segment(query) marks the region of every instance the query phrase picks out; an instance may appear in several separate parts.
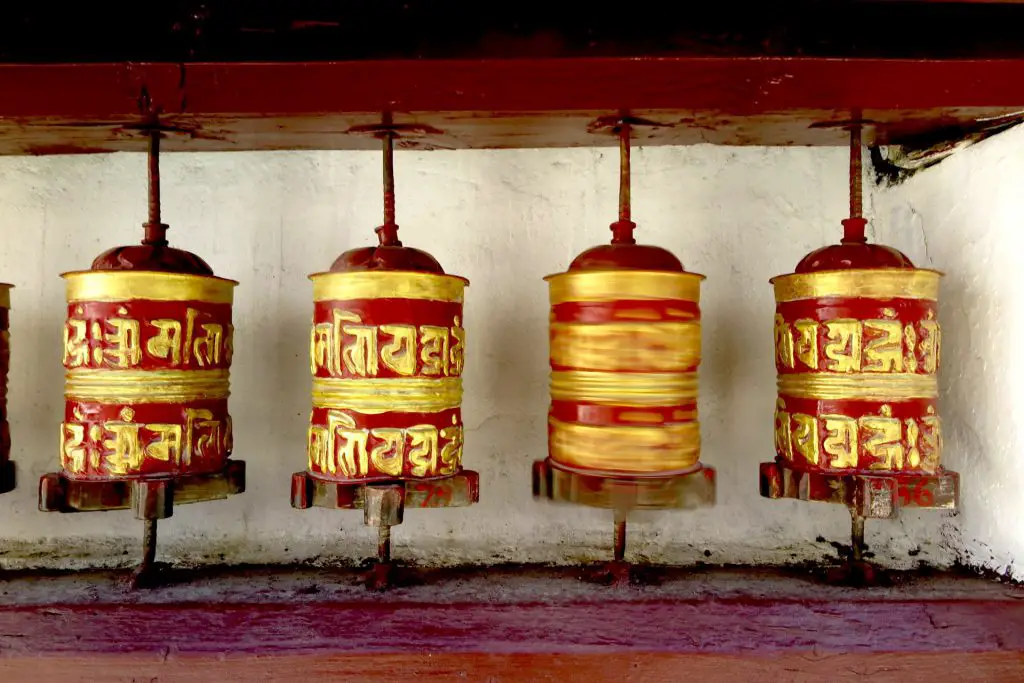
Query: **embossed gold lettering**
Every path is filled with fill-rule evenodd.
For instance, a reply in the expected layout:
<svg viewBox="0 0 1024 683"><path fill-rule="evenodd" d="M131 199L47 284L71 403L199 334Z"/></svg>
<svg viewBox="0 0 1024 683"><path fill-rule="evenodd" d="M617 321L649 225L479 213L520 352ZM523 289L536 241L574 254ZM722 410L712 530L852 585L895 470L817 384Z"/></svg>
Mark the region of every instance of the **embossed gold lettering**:
<svg viewBox="0 0 1024 683"><path fill-rule="evenodd" d="M793 460L792 439L790 415L785 409L786 407L785 403L782 399L778 399L776 406L774 430L776 452L791 461Z"/></svg>
<svg viewBox="0 0 1024 683"><path fill-rule="evenodd" d="M789 326L781 315L776 314L774 324L774 335L775 341L776 363L782 367L793 369L795 364L794 359L793 341Z"/></svg>
<svg viewBox="0 0 1024 683"><path fill-rule="evenodd" d="M808 319L795 320L794 326L797 333L794 352L796 356L808 369L818 370L818 333L819 325L816 321Z"/></svg>
<svg viewBox="0 0 1024 683"><path fill-rule="evenodd" d="M927 373L934 373L938 370L939 363L940 343L939 345L940 331L938 323L934 320L924 320L920 322L921 334L918 347L921 359L921 369Z"/></svg>
<svg viewBox="0 0 1024 683"><path fill-rule="evenodd" d="M170 365L175 367L181 364L181 346L182 322L171 319L156 319L147 323L157 329L157 333L148 340L146 346L147 352L152 356L159 359L169 359Z"/></svg>
<svg viewBox="0 0 1024 683"><path fill-rule="evenodd" d="M449 375L449 328L429 325L424 325L420 328L420 359L422 363L422 375Z"/></svg>
<svg viewBox="0 0 1024 683"><path fill-rule="evenodd" d="M903 372L903 350L902 346L903 330L901 322L892 320L868 320L863 323L866 338L863 348L863 372Z"/></svg>
<svg viewBox="0 0 1024 683"><path fill-rule="evenodd" d="M860 321L853 319L836 319L825 323L827 341L824 347L824 354L826 358L825 369L836 372L860 372L862 365L862 326Z"/></svg>
<svg viewBox="0 0 1024 683"><path fill-rule="evenodd" d="M64 329L64 357L63 362L66 368L76 368L89 364L89 350L87 336L87 325L86 320L68 319Z"/></svg>
<svg viewBox="0 0 1024 683"><path fill-rule="evenodd" d="M381 360L384 366L403 376L410 376L415 374L417 361L416 352L416 328L412 325L399 325L380 325L381 334L390 336L393 338L381 347Z"/></svg>
<svg viewBox="0 0 1024 683"><path fill-rule="evenodd" d="M146 444L144 448L144 456L166 462L176 465L180 463L182 449L183 431L182 426L177 424L151 423L143 426L148 430L154 433L159 439Z"/></svg>
<svg viewBox="0 0 1024 683"><path fill-rule="evenodd" d="M433 476L436 472L438 465L438 432L436 428L430 425L417 425L406 430L410 438L410 448L408 456L411 467L410 473L414 476L419 477Z"/></svg>
<svg viewBox="0 0 1024 683"><path fill-rule="evenodd" d="M865 434L864 443L864 451L874 459L868 467L872 469L897 470L903 469L904 457L904 448L901 442L902 431L900 420L892 417L892 409L885 404L880 411L882 416L869 416L861 417L859 421L860 427Z"/></svg>
<svg viewBox="0 0 1024 683"><path fill-rule="evenodd" d="M391 476L397 477L401 476L403 467L405 443L405 433L402 429L392 428L378 428L370 430L371 436L382 441L374 446L370 453L370 461L378 471Z"/></svg>
<svg viewBox="0 0 1024 683"><path fill-rule="evenodd" d="M140 335L140 324L137 320L126 318L112 318L105 322L114 330L104 335L104 341L114 348L104 348L104 359L117 368L126 368L138 365L141 360Z"/></svg>
<svg viewBox="0 0 1024 683"><path fill-rule="evenodd" d="M838 469L854 468L857 466L859 450L858 445L858 423L852 418L835 414L823 414L819 416L823 421L827 434L822 444L823 451L830 456L829 466Z"/></svg>
<svg viewBox="0 0 1024 683"><path fill-rule="evenodd" d="M792 440L795 451L804 457L807 462L813 465L817 465L819 461L819 437L817 423L813 416L797 413L792 415L795 426L792 433Z"/></svg>

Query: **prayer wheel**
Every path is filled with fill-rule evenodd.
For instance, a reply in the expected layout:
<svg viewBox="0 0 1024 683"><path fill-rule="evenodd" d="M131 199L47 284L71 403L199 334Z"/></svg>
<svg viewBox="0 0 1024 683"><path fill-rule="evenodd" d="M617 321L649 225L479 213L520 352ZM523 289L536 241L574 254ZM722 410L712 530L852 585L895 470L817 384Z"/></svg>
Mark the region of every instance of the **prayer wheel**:
<svg viewBox="0 0 1024 683"><path fill-rule="evenodd" d="M229 373L232 351L231 303L235 282L207 274L145 270L93 270L65 274L68 308L64 331L65 413L61 431L61 468L66 477L73 480L101 480L214 473L225 469L232 447L232 424L228 411ZM111 258L105 255L94 266L105 267Z"/></svg>
<svg viewBox="0 0 1024 683"><path fill-rule="evenodd" d="M235 281L216 277L209 265L195 254L169 246L160 214L159 166L160 128L149 130L149 215L141 244L116 247L97 256L89 270L65 273L67 315L63 332L63 363L65 370L65 413L60 429L59 472L45 474L40 480L39 509L52 512L77 512L131 509L144 524L142 561L132 579L137 587L156 581L157 520L172 517L174 505L216 500L245 491L245 462L229 459L233 446L232 420L228 411L229 375L233 351L232 303Z"/></svg>
<svg viewBox="0 0 1024 683"><path fill-rule="evenodd" d="M11 443L7 404L7 391L10 362L10 334L9 329L10 291L14 285L0 283L0 494L14 489L15 481L13 464L10 460Z"/></svg>
<svg viewBox="0 0 1024 683"><path fill-rule="evenodd" d="M620 118L595 122L593 129L609 128L618 136L620 157L619 219L611 224L612 243L592 247L576 257L566 272L546 277L550 294L549 347L551 400L548 421L548 450L551 467L586 476L674 477L700 470L700 434L697 416L697 372L701 357L701 336L699 298L702 275L686 272L678 258L661 247L637 244L634 235L636 225L631 219L630 137L633 119Z"/></svg>
<svg viewBox="0 0 1024 683"><path fill-rule="evenodd" d="M374 135L382 140L384 223L375 229L379 244L342 252L328 271L311 275L314 303L309 348L312 383L312 402L306 447L306 469L291 475L291 503L294 508L361 509L365 525L378 529L377 561L367 576L367 587L381 589L391 585L397 570L391 559L391 528L403 523L405 510L469 506L479 501L479 474L462 468L464 431L461 410L466 333L463 324L463 301L468 279L447 274L429 253L401 244L395 219L394 142L399 133L416 135L418 126L394 124L387 116L384 123L350 130Z"/></svg>
<svg viewBox="0 0 1024 683"><path fill-rule="evenodd" d="M817 249L802 260L794 273L773 278L776 305L774 333L778 389L774 430L777 456L797 471L936 474L939 470L942 443L940 423L936 408L938 371L940 356L940 329L936 313L940 272L916 268L903 254L887 247L856 242Z"/></svg>
<svg viewBox="0 0 1024 683"><path fill-rule="evenodd" d="M463 434L461 407L465 338L463 323L463 296L467 280L447 274L425 253L403 246L385 245L343 254L329 272L312 275L315 305L310 344L313 397L308 444L308 471L312 476L342 482L429 479L457 474L461 466ZM425 262L431 270L410 270Z"/></svg>
<svg viewBox="0 0 1024 683"><path fill-rule="evenodd" d="M678 258L663 247L636 244L631 216L631 132L634 126L658 125L629 116L608 116L592 122L589 131L615 133L619 143L619 216L611 225L612 243L595 246L578 255L565 272L547 276L550 297L549 334L550 393L547 458L533 462L532 485L534 498L613 511L613 559L586 574L601 583L631 581L631 565L625 561L628 517L636 510L683 510L714 506L716 470L700 463L701 441L697 416L698 370L701 360L700 289L704 276L686 271Z"/></svg>
<svg viewBox="0 0 1024 683"><path fill-rule="evenodd" d="M662 248L615 242L583 252L565 273L549 276L551 396L549 416L549 456L555 465L585 473L610 475L661 476L686 473L699 467L700 435L697 414L697 374L701 353L699 297L702 275L685 272L677 259Z"/></svg>
<svg viewBox="0 0 1024 683"><path fill-rule="evenodd" d="M915 267L907 256L891 247L868 243L865 232L867 221L862 215L861 129L859 122L850 128L850 217L842 221L845 230L840 243L816 249L803 258L792 273L772 278L776 303L774 322L774 356L778 385L774 419L775 461L760 463L760 494L771 499L785 498L845 505L851 514L851 540L846 566L837 570L836 577L861 583L874 581L875 569L866 561L865 520L894 518L902 507L956 510L959 496L959 475L942 467L942 432L936 404L941 334L936 312L941 272Z"/></svg>

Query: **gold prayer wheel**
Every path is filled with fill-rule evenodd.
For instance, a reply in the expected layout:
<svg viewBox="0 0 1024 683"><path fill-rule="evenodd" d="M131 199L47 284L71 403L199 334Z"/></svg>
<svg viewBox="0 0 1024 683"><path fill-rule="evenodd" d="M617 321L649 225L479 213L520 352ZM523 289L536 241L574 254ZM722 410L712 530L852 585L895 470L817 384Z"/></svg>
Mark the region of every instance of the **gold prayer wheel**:
<svg viewBox="0 0 1024 683"><path fill-rule="evenodd" d="M697 414L697 370L702 356L699 302L701 275L681 271L647 270L599 270L588 268L584 254L564 273L548 276L551 308L550 329L551 402L549 416L549 456L556 465L588 474L644 476L667 476L686 473L699 468L700 436ZM630 245L631 250L657 248Z"/></svg>

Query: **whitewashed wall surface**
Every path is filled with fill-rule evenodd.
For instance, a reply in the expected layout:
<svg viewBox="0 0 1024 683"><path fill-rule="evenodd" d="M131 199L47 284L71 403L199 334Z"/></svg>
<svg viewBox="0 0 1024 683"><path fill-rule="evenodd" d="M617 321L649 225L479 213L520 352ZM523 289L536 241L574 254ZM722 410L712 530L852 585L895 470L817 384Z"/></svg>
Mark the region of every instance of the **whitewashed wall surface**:
<svg viewBox="0 0 1024 683"><path fill-rule="evenodd" d="M470 278L466 304L465 465L481 473L481 503L472 509L410 511L395 533L395 558L434 564L524 562L572 563L609 556L611 513L545 504L531 498L530 463L546 454L548 302L543 276L563 270L581 249L607 240L616 202L617 158L612 150L401 152L396 155L399 222L404 243L432 251L448 272ZM375 553L375 537L358 512L291 509L288 496L290 473L303 469L309 404L308 327L312 309L309 273L325 269L345 249L371 243L380 220L379 155L367 152L164 154L164 215L172 244L198 253L222 276L237 280L231 410L235 427L235 457L248 463L247 492L230 500L180 507L161 526L161 558L175 562L274 563L302 560L355 561ZM835 555L829 541L848 542L849 517L844 507L760 499L757 463L773 458L772 276L790 271L807 251L838 239L848 206L845 149L696 147L639 149L634 154L634 211L638 240L672 249L690 270L703 273L704 359L700 372L703 461L718 469L718 504L713 510L637 514L631 529L629 553L655 562L756 564L812 561ZM904 512L898 520L869 522L867 541L886 566L948 565L958 560L1003 571L1024 553L1024 461L1020 457L1024 402L1020 337L1023 327L1020 219L1024 212L1024 131L1015 131L963 152L895 189L869 193L874 235L908 252L917 264L946 271L940 313L944 334L941 408L947 427L945 463L962 474L962 513ZM145 208L144 155L0 158L0 280L13 283L10 420L20 488L0 498L0 566L72 567L134 563L142 530L129 511L66 515L37 512L37 478L58 466L58 428L62 414L61 332L65 311L62 272L85 268L102 249L139 240Z"/></svg>

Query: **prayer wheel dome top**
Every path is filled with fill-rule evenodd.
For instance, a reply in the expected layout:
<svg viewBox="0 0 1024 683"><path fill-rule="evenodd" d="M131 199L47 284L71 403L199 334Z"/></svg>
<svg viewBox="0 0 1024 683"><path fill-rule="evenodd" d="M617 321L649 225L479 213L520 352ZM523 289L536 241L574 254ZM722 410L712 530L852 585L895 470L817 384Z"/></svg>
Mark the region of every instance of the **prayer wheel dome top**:
<svg viewBox="0 0 1024 683"><path fill-rule="evenodd" d="M676 272L685 272L683 265L679 259L669 251L658 246L636 244L631 232L635 226L631 221L620 221L612 224L613 238L612 243L594 246L579 254L569 266L569 271L595 270L634 270Z"/></svg>
<svg viewBox="0 0 1024 683"><path fill-rule="evenodd" d="M635 270L677 272L684 272L684 266L677 257L667 250L653 245L619 244L607 244L593 247L579 254L570 265L569 271L596 270Z"/></svg>
<svg viewBox="0 0 1024 683"><path fill-rule="evenodd" d="M193 253L164 245L141 244L115 247L104 252L95 258L91 266L91 270L117 270L152 271L172 273L200 275L213 275L213 270L205 261Z"/></svg>
<svg viewBox="0 0 1024 683"><path fill-rule="evenodd" d="M329 272L386 271L407 271L444 274L443 268L433 256L422 250L399 245L382 245L352 249L341 254L332 264Z"/></svg>
<svg viewBox="0 0 1024 683"><path fill-rule="evenodd" d="M914 265L906 255L896 249L884 245L870 244L862 239L844 239L839 244L829 245L812 251L801 260L795 269L795 273L807 273L830 270L861 269L884 269L893 268L914 269ZM850 222L860 223L861 232L866 221L861 218L843 220L844 225Z"/></svg>

